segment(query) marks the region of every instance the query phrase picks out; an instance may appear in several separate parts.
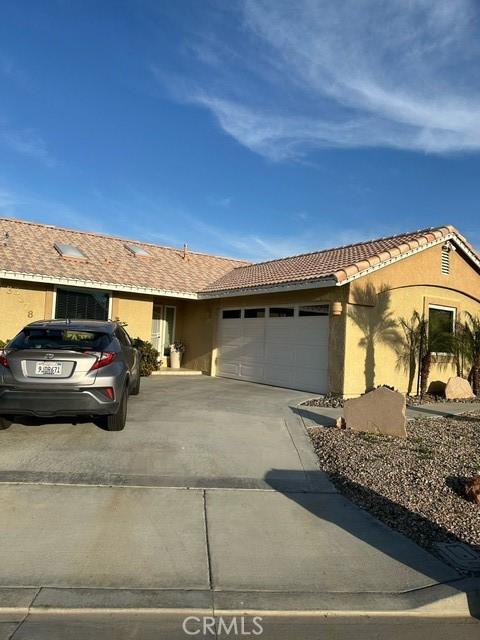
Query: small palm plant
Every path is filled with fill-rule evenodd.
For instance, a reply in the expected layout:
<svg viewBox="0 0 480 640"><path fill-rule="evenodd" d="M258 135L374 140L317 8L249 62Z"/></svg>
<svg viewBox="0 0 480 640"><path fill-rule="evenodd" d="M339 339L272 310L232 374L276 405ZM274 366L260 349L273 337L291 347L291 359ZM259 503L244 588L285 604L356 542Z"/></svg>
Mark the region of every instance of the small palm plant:
<svg viewBox="0 0 480 640"><path fill-rule="evenodd" d="M403 338L402 343L398 345L397 351L398 357L398 362L397 366L402 366L405 371L408 372L408 383L407 394L411 395L417 367L417 363L419 356L421 340L421 336L423 332L422 322L424 321L418 311L414 311L411 318L407 319L402 316L399 320L399 324L403 332Z"/></svg>
<svg viewBox="0 0 480 640"><path fill-rule="evenodd" d="M476 316L466 311L466 319L462 326L461 337L461 341L457 343L457 347L463 357L470 363L471 367L469 378L472 384L472 388L475 395L478 396L480 392L480 316Z"/></svg>

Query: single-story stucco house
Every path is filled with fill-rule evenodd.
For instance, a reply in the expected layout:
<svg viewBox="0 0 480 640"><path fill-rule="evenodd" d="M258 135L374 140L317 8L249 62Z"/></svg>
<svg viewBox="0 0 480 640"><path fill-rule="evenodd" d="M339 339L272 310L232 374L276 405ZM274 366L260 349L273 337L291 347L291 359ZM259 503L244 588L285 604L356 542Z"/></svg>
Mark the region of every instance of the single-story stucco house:
<svg viewBox="0 0 480 640"><path fill-rule="evenodd" d="M0 339L12 338L27 322L49 318L110 318L124 321L131 336L152 341L162 355L174 339L181 339L186 347L183 366L210 374L322 393L333 392L352 398L373 385L388 384L406 392L408 374L399 364L400 337L396 340L391 321L410 316L414 309L428 317L438 313L451 330L466 311L480 315L480 255L453 226L427 229L321 251L253 264L247 262L94 233L77 231L8 218L0 218ZM430 378L443 381L456 372L440 353ZM366 343L371 349L366 361Z"/></svg>

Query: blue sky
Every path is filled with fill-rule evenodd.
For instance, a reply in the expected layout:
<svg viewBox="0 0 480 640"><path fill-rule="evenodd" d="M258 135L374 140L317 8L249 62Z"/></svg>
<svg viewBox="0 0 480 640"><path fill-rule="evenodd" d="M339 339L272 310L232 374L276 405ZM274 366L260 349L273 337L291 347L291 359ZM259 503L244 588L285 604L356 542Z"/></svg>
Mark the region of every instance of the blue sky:
<svg viewBox="0 0 480 640"><path fill-rule="evenodd" d="M0 25L0 214L174 245L188 244L193 249L253 259L266 259L451 222L480 247L480 4L475 0L345 0L282 1L109 0L4 0Z"/></svg>

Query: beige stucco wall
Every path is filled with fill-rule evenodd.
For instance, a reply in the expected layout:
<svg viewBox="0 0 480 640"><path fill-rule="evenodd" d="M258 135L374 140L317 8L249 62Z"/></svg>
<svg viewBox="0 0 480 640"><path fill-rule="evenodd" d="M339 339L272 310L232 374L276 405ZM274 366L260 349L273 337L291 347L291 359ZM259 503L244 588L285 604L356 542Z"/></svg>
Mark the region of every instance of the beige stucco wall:
<svg viewBox="0 0 480 640"><path fill-rule="evenodd" d="M212 309L210 302L204 301L184 301L178 305L177 312L177 316L176 339L182 341L185 345L186 349L183 358L182 366L193 369L202 371L209 374L211 373L211 359L214 321Z"/></svg>
<svg viewBox="0 0 480 640"><path fill-rule="evenodd" d="M14 337L25 324L38 320L50 318L52 313L52 303L53 289L39 284L14 281L2 279L0 283L0 340L6 340Z"/></svg>
<svg viewBox="0 0 480 640"><path fill-rule="evenodd" d="M143 296L118 292L114 292L112 298L112 319L121 321L127 324L126 328L129 335L133 338L139 337L143 340L150 341L151 337L153 302L153 298L148 296Z"/></svg>
<svg viewBox="0 0 480 640"><path fill-rule="evenodd" d="M388 290L384 295L390 300L385 315L391 314L393 320L401 317L410 318L414 310L427 314L430 304L452 307L457 310L457 316L461 319L465 311L480 314L480 276L459 252L450 252L450 275L443 275L440 268L441 246L438 245L359 279L350 285L348 310L354 313L357 306L369 309L370 331L374 331L381 324L378 315L379 306L359 305L368 285L373 286L377 292L383 286ZM357 396L365 391L367 380L373 379L372 362L368 363L366 372L366 349L360 343L367 335L349 315L347 319L346 338L346 351L347 355L344 394L348 397ZM400 340L395 340L395 329L389 336L394 338L394 345L386 344L381 340L382 331L376 331L373 351L374 385L386 384L391 385L403 392L407 390L408 379L407 373L398 363L398 358L394 346L400 344ZM438 380L446 382L450 376L456 373L454 367L444 360L432 367L430 382Z"/></svg>

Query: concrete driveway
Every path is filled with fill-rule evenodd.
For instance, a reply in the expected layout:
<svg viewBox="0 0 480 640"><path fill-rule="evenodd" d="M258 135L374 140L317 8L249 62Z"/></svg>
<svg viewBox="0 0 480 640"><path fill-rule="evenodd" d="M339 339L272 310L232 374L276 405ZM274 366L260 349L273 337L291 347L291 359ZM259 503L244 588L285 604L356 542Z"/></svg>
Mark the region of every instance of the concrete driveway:
<svg viewBox="0 0 480 640"><path fill-rule="evenodd" d="M141 396L130 398L127 426L123 432L111 433L103 431L90 423L76 424L15 425L0 434L0 481L20 481L182 487L266 488L265 475L274 468L302 472L302 464L288 428L289 403L296 404L309 396L300 392L224 379L196 377L153 377L142 380ZM303 484L297 473L292 479L297 486Z"/></svg>
<svg viewBox="0 0 480 640"><path fill-rule="evenodd" d="M138 609L159 612L185 610L203 612L262 611L267 616L273 612L307 610L316 615L338 615L344 620L370 620L378 614L389 616L415 613L427 624L437 621L439 612L449 610L451 620L470 636L472 601L460 575L341 497L319 469L300 417L292 408L308 396L294 391L209 377L160 377L144 380L142 394L130 401L128 425L123 433L107 433L90 424L15 425L0 434L0 588L0 638L30 638L33 629L46 628L45 637L64 637L65 622L55 617L59 611L82 617L82 611L105 611L111 623L116 612L132 614L138 627ZM168 637L187 637L180 628L181 613L171 625ZM81 621L75 628L75 638L86 638ZM272 621L271 637L282 637ZM129 630L125 638L146 637ZM96 633L109 637L104 627Z"/></svg>

